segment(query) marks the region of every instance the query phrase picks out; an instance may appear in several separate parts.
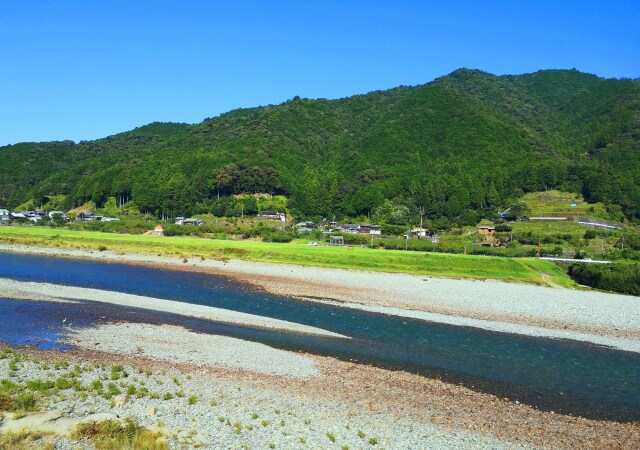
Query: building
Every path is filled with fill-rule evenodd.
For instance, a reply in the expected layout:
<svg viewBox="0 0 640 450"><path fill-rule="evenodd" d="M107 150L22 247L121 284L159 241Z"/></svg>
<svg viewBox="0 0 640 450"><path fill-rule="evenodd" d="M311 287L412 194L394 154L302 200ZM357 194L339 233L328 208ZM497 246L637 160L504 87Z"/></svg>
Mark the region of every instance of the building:
<svg viewBox="0 0 640 450"><path fill-rule="evenodd" d="M417 227L410 230L409 229L410 234L411 234L420 238L426 237L430 231L426 228Z"/></svg>
<svg viewBox="0 0 640 450"><path fill-rule="evenodd" d="M8 226L10 223L10 214L8 210L6 209L0 209L0 226Z"/></svg>
<svg viewBox="0 0 640 450"><path fill-rule="evenodd" d="M76 220L85 221L98 220L96 215L92 212L80 212L80 213L76 215Z"/></svg>
<svg viewBox="0 0 640 450"><path fill-rule="evenodd" d="M52 220L57 217L61 218L62 220L67 221L69 220L68 216L62 211L50 211L48 215L51 220L52 218Z"/></svg>
<svg viewBox="0 0 640 450"><path fill-rule="evenodd" d="M158 236L164 236L164 231L166 227L166 226L162 224L159 224L155 226L154 229L151 234Z"/></svg>
<svg viewBox="0 0 640 450"><path fill-rule="evenodd" d="M280 212L274 211L264 211L257 215L257 218L262 219L273 219L285 221L285 214Z"/></svg>
<svg viewBox="0 0 640 450"><path fill-rule="evenodd" d="M314 222L308 221L304 221L294 225L295 229L299 232L310 232L314 230L315 226Z"/></svg>
<svg viewBox="0 0 640 450"><path fill-rule="evenodd" d="M491 226L483 225L478 227L478 233L483 234L493 234L496 232L495 227Z"/></svg>
<svg viewBox="0 0 640 450"><path fill-rule="evenodd" d="M366 234L370 235L379 236L381 235L381 226L379 225L366 224L362 224L358 226L358 234Z"/></svg>
<svg viewBox="0 0 640 450"><path fill-rule="evenodd" d="M189 226L198 226L203 225L204 222L202 220L195 218L186 218L182 220L182 225Z"/></svg>

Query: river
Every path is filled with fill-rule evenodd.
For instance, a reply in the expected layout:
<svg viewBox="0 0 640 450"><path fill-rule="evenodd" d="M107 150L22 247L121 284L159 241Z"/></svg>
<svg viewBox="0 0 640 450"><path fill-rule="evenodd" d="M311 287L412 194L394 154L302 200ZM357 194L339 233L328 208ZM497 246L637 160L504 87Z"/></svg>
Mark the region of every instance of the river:
<svg viewBox="0 0 640 450"><path fill-rule="evenodd" d="M540 409L592 418L627 421L640 420L640 354L574 341L530 337L379 314L277 296L224 278L211 275L120 264L39 256L0 253L0 277L22 281L43 282L113 291L218 307L290 321L325 329L351 337L346 339L315 336L233 325L134 308L128 308L88 301L78 304L39 302L3 299L0 291L0 341L18 345L36 345L42 348L66 348L56 341L67 325L82 327L108 321L127 320L133 322L175 324L199 332L225 335L264 343L278 348L311 353L434 377L529 404Z"/></svg>

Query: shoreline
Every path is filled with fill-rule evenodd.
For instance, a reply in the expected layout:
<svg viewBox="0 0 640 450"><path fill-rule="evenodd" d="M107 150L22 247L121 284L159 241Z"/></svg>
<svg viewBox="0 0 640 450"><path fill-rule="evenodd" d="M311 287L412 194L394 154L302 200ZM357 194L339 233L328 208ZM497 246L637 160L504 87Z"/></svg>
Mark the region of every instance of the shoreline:
<svg viewBox="0 0 640 450"><path fill-rule="evenodd" d="M195 258L187 259L130 253L92 252L84 250L2 245L0 251L22 254L30 254L146 266L166 270L190 271L214 275L245 283L273 294L314 302L459 326L467 326L500 332L559 339L570 339L640 353L640 300L636 297L622 295L534 286L494 281L475 281L427 277L414 275L380 273L342 269L314 268L284 264L206 260Z"/></svg>

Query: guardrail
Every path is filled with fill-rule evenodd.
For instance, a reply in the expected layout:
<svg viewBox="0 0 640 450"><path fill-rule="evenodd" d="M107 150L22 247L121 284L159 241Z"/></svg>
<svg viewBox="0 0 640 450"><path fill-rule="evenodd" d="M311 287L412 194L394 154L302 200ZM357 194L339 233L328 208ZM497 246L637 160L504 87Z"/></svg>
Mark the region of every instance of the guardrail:
<svg viewBox="0 0 640 450"><path fill-rule="evenodd" d="M585 263L608 264L612 264L613 262L614 261L598 260L593 260L589 258L583 259L558 258L550 257L540 257L539 259L550 261L559 262L568 262L573 263L580 262Z"/></svg>

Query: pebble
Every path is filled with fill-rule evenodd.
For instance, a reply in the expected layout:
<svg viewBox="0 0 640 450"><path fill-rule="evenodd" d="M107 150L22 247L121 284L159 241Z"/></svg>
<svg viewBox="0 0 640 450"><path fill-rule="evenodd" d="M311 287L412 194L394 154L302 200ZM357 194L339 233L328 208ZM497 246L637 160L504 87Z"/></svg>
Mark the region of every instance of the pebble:
<svg viewBox="0 0 640 450"><path fill-rule="evenodd" d="M383 448L388 449L493 449L522 448L514 444L465 430L442 428L430 423L421 423L402 418L393 417L390 413L367 414L364 410L351 414L355 406L333 402L329 396L324 402L295 396L245 382L236 383L199 373L185 374L175 370L146 375L134 367L123 367L129 375L112 381L111 368L82 365L83 370L76 378L85 386L98 379L105 387L113 382L121 391L133 384L137 389L144 386L151 393L157 393L161 398L152 399L148 394L142 398L120 394L108 400L94 393L88 392L89 398L83 398L83 393L68 389L43 400L44 409L60 411L60 417L93 420L134 418L143 426L161 431L169 436L168 443L171 449L194 447L208 449L270 448L272 444L278 449L284 448L361 449ZM73 371L73 366L58 370L31 360L24 360L18 363L17 375L12 381L41 380L54 380ZM93 448L87 441L74 442L68 438L56 437L55 450ZM0 379L10 378L9 359L1 359L0 364ZM172 399L163 400L164 394L172 394ZM369 443L372 438L378 440L376 445ZM188 401L190 396L195 396L196 402ZM11 419L4 418L5 425Z"/></svg>

